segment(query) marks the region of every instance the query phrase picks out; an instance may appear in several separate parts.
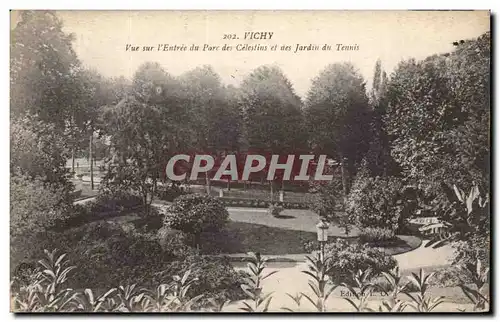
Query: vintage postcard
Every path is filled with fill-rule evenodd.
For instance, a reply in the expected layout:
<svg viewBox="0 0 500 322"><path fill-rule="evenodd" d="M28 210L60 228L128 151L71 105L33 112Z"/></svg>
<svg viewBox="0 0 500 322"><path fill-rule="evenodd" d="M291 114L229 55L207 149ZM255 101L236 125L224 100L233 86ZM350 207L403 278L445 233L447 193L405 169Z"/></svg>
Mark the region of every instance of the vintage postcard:
<svg viewBox="0 0 500 322"><path fill-rule="evenodd" d="M490 65L490 11L11 11L10 26L10 274L11 312L451 312L490 312Z"/></svg>

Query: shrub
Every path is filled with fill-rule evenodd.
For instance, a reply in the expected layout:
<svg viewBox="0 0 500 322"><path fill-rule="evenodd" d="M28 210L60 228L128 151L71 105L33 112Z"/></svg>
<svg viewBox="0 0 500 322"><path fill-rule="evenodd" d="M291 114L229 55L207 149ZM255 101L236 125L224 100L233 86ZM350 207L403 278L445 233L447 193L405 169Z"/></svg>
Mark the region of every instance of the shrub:
<svg viewBox="0 0 500 322"><path fill-rule="evenodd" d="M165 217L164 223L171 228L180 230L186 233L190 233L194 235L196 244L198 245L201 232L216 232L221 230L226 224L229 218L229 214L223 204L216 198L208 195L196 194L190 194L178 197L173 203Z"/></svg>
<svg viewBox="0 0 500 322"><path fill-rule="evenodd" d="M358 236L361 243L378 243L382 242L391 241L395 239L395 236L394 231L390 230L392 229L387 229L375 227L364 227L360 232Z"/></svg>
<svg viewBox="0 0 500 322"><path fill-rule="evenodd" d="M83 245L75 250L75 255L79 258L76 262L80 263L81 273L75 275L75 281L79 287L88 286L102 288L135 283L145 283L152 278L155 272L160 271L165 267L167 263L175 258L175 254L169 254L163 250L157 241L147 236L141 235L129 235L127 236L114 236L105 241L102 241L88 245Z"/></svg>
<svg viewBox="0 0 500 322"><path fill-rule="evenodd" d="M155 276L153 284L163 282L168 276L177 275L191 268L192 277L199 278L188 291L188 296L192 296L198 294L205 294L204 298L211 298L220 303L229 300L238 300L244 298L244 294L240 287L240 282L246 274L235 270L227 258L216 256L205 256L196 255L187 257L183 260L171 262L165 270Z"/></svg>
<svg viewBox="0 0 500 322"><path fill-rule="evenodd" d="M44 240L44 234L48 229L52 229L62 222L66 221L69 216L68 209L71 209L71 205L66 195L66 186L59 184L52 184L44 182L40 178L34 179L27 176L22 176L13 174L10 180L10 256L12 268L16 267L20 263L34 258L38 258L43 250L39 246Z"/></svg>
<svg viewBox="0 0 500 322"><path fill-rule="evenodd" d="M192 247L188 246L193 244L192 237L179 230L172 229L166 226L164 226L157 231L156 237L160 245L164 251L174 254L177 257L185 257L189 255L194 255L194 251Z"/></svg>
<svg viewBox="0 0 500 322"><path fill-rule="evenodd" d="M274 217L279 217L281 213L284 209L284 207L278 204L273 204L275 203L271 204L270 204L267 211L269 215L271 215Z"/></svg>
<svg viewBox="0 0 500 322"><path fill-rule="evenodd" d="M388 177L384 178L378 177L373 178L371 177L360 176L355 181L346 202L346 211L352 219L351 221L355 223L361 228L372 227L383 228L391 230L394 232L399 228L400 224L404 218L401 218L403 207L402 201L400 197L400 193L403 187L400 179L393 177Z"/></svg>
<svg viewBox="0 0 500 322"><path fill-rule="evenodd" d="M94 201L90 203L90 211L99 213L117 211L121 211L135 208L142 205L142 199L138 196L128 192L115 192L111 193L106 193L98 195Z"/></svg>
<svg viewBox="0 0 500 322"><path fill-rule="evenodd" d="M121 284L134 283L151 279L154 273L163 270L170 261L179 259L173 250L163 249L157 240L155 235L141 233L132 226L126 228L123 224L100 221L69 229L63 232L53 232L46 234L43 244L43 248L52 249L56 248L61 251L69 253L70 260L79 266L79 270L75 274L73 287L93 287L100 288L115 287Z"/></svg>
<svg viewBox="0 0 500 322"><path fill-rule="evenodd" d="M374 276L378 275L383 271L388 271L395 267L397 263L394 258L377 249L356 243L350 243L346 241L338 238L335 242L327 244L325 247L325 254L332 257L333 259L331 263L332 269L331 278L336 283L343 283L352 284L352 274L359 270L365 271L370 268Z"/></svg>
<svg viewBox="0 0 500 322"><path fill-rule="evenodd" d="M157 208L151 206L151 208L147 215L133 221L134 226L139 230L146 233L156 233L163 225L163 214L160 213Z"/></svg>
<svg viewBox="0 0 500 322"><path fill-rule="evenodd" d="M172 201L176 199L178 197L186 193L184 188L179 186L180 185L171 185L169 186L162 186L157 188L157 195L159 199L167 201Z"/></svg>
<svg viewBox="0 0 500 322"><path fill-rule="evenodd" d="M81 270L80 266L69 266L71 254L61 254L58 250L45 251L45 258L38 262L38 266L25 284L11 283L12 309L16 312L152 312L187 312L198 309L205 310L219 309L230 300L242 299L243 292L237 287L242 274L234 271L224 258L206 260L194 256L187 261L173 263L169 268L156 276L160 280L156 282L150 281L148 285L132 284L123 284L114 288L104 287L97 291L93 290L86 285L82 287L82 291L75 291L75 273ZM173 274L168 276L167 271ZM178 271L187 267L184 271Z"/></svg>

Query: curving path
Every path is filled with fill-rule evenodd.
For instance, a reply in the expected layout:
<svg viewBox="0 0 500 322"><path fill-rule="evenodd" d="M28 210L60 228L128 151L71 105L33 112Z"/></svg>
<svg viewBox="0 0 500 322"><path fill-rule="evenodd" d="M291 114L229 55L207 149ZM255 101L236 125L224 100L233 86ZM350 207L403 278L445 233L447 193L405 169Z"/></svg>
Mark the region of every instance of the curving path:
<svg viewBox="0 0 500 322"><path fill-rule="evenodd" d="M421 246L411 251L398 255L394 255L394 257L397 261L401 270L410 270L428 267L433 266L443 266L451 264L453 257L453 249L451 246L447 245L440 248L434 249L431 247L426 248L424 245L429 241L427 240L423 240Z"/></svg>

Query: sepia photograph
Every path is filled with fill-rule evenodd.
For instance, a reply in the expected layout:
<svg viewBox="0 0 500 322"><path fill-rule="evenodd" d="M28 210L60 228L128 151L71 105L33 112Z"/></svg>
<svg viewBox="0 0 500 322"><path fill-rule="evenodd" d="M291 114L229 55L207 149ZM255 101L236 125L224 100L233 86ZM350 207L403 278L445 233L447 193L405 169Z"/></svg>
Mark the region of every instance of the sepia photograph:
<svg viewBox="0 0 500 322"><path fill-rule="evenodd" d="M10 137L10 311L14 313L264 313L478 313L491 313L491 118L491 12L486 10L384 11L132 10L11 10L9 51Z"/></svg>

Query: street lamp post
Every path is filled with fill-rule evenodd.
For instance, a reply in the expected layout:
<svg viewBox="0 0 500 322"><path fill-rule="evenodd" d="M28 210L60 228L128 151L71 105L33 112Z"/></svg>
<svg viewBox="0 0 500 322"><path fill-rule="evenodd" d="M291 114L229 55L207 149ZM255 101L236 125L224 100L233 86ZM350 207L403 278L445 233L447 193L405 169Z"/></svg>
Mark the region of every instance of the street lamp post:
<svg viewBox="0 0 500 322"><path fill-rule="evenodd" d="M320 255L321 261L324 261L325 256L324 251L325 253L325 245L327 241L328 237L328 231L329 225L326 221L322 220L316 225L317 231L317 238L320 245Z"/></svg>

